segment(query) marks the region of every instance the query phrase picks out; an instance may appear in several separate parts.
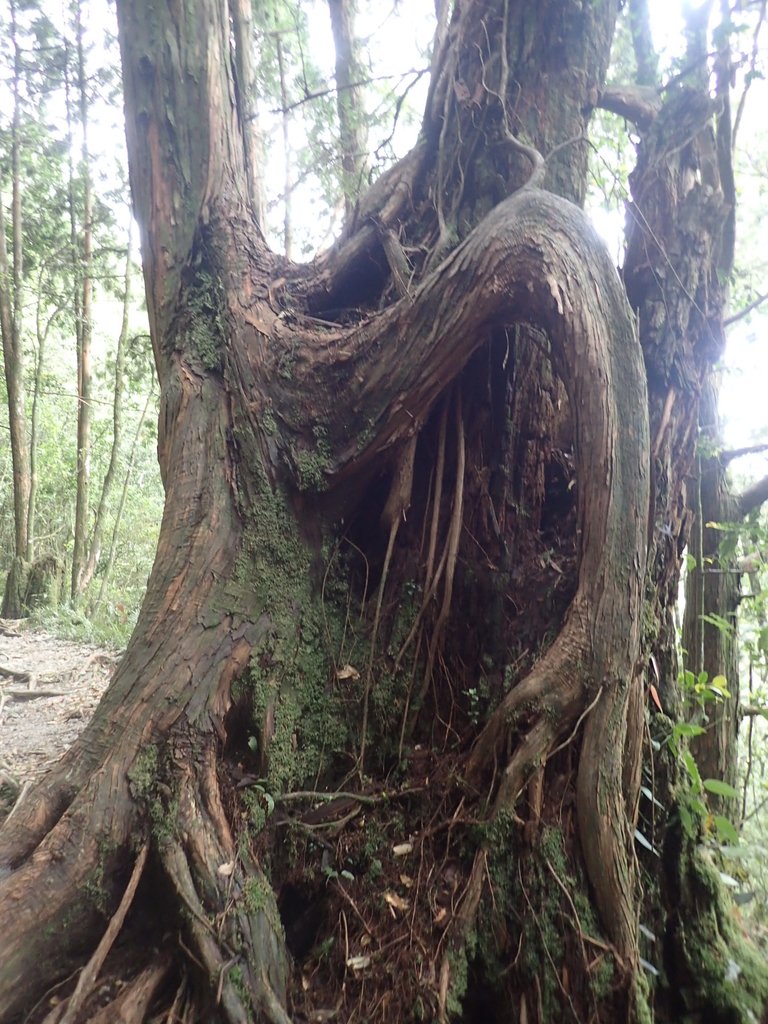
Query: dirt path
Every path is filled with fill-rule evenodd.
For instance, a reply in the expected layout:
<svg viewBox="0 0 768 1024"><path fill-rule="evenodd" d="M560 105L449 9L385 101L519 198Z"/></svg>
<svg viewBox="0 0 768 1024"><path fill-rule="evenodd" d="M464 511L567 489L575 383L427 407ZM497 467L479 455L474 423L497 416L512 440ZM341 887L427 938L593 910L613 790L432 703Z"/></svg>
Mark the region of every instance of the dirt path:
<svg viewBox="0 0 768 1024"><path fill-rule="evenodd" d="M89 719L108 683L117 662L117 653L94 646L60 639L40 631L25 631L23 623L0 619L0 787L11 791L41 775L73 741Z"/></svg>

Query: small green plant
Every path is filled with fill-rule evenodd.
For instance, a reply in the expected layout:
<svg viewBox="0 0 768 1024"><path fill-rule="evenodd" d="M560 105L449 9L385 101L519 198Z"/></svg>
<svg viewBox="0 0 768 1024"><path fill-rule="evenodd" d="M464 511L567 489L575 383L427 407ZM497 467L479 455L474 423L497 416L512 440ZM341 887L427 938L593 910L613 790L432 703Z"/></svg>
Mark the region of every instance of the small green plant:
<svg viewBox="0 0 768 1024"><path fill-rule="evenodd" d="M471 723L476 727L480 720L480 696L476 686L465 689L464 693L467 699L467 715Z"/></svg>
<svg viewBox="0 0 768 1024"><path fill-rule="evenodd" d="M683 824L689 829L693 829L698 818L708 834L714 832L719 843L738 844L738 833L733 824L726 816L712 813L706 804L706 794L737 800L739 794L732 785L722 780L713 778L702 779L695 757L688 747L688 741L707 732L704 725L687 720L681 720L674 723L666 741L668 748L684 767L690 783L690 797L680 808ZM679 676L685 707L689 718L697 715L706 723L706 705L721 703L731 697L725 676L717 675L710 679L706 670L695 674L688 669Z"/></svg>
<svg viewBox="0 0 768 1024"><path fill-rule="evenodd" d="M266 825L268 818L273 814L275 807L275 799L271 792L266 788L265 780L260 780L248 787L243 798L244 804L248 811L251 828L256 832L260 832Z"/></svg>
<svg viewBox="0 0 768 1024"><path fill-rule="evenodd" d="M323 874L327 881L343 879L349 882L355 882L355 877L349 870L345 869L340 871L329 865L326 865L323 869Z"/></svg>
<svg viewBox="0 0 768 1024"><path fill-rule="evenodd" d="M710 680L707 671L701 671L697 675L688 669L680 674L680 682L685 701L689 704L695 704L701 707L710 702L720 702L731 697L727 684L726 676L716 675Z"/></svg>
<svg viewBox="0 0 768 1024"><path fill-rule="evenodd" d="M705 731L702 727L685 722L677 722L667 740L669 748L678 757L685 768L690 782L691 789L688 801L681 805L680 811L683 823L689 830L693 829L695 824L694 818L698 818L709 833L714 829L718 843L737 845L738 833L734 825L726 816L711 813L706 803L706 793L726 798L737 799L739 794L734 787L722 780L712 778L702 779L697 763L691 751L682 745L684 739L699 735Z"/></svg>

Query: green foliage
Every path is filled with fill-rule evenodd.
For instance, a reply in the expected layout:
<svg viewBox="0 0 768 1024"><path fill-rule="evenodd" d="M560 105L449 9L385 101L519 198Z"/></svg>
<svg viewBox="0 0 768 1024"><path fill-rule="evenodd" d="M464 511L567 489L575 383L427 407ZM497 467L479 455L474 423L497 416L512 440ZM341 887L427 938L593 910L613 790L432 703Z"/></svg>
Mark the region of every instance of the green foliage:
<svg viewBox="0 0 768 1024"><path fill-rule="evenodd" d="M260 782L246 788L243 794L243 804L248 813L250 828L253 833L258 833L266 826L268 819L274 811L275 805L274 798L265 785Z"/></svg>
<svg viewBox="0 0 768 1024"><path fill-rule="evenodd" d="M136 621L136 612L130 615L124 615L111 605L104 609L104 613L95 618L86 616L82 610L73 606L69 600L56 607L42 607L32 612L29 618L30 625L62 638L87 644L92 644L112 649L120 649L126 645Z"/></svg>
<svg viewBox="0 0 768 1024"><path fill-rule="evenodd" d="M194 279L187 289L184 302L185 314L189 325L188 329L193 348L205 369L214 370L220 366L222 349L225 343L228 329L226 321L224 291L220 280L204 266L201 260L195 270Z"/></svg>
<svg viewBox="0 0 768 1024"><path fill-rule="evenodd" d="M146 799L151 796L158 777L159 756L158 749L153 743L145 746L127 773L134 796L138 799Z"/></svg>
<svg viewBox="0 0 768 1024"><path fill-rule="evenodd" d="M286 203L303 216L295 216L294 245L301 256L307 256L330 238L340 225L344 195L368 185L413 143L420 121L424 93L411 93L428 68L433 25L429 10L413 4L408 10L395 8L384 16L392 33L399 22L417 53L417 66L399 66L390 53L378 56L367 40L381 27L382 13L377 7L358 6L359 74L355 83L363 85L370 154L365 154L371 169L364 182L346 182L339 155L339 128L335 82L335 57L326 0L270 0L255 6L258 114L266 151L279 155L272 165L287 159L291 169L278 185L275 171L268 180L267 227L271 242L279 248L284 238Z"/></svg>
<svg viewBox="0 0 768 1024"><path fill-rule="evenodd" d="M76 342L82 331L83 195L86 169L93 180L93 253L90 270L94 294L91 468L91 526L110 457L113 437L115 354L123 297L127 223L125 159L119 148L123 137L116 42L112 34L100 35L98 62L92 57L86 32L89 116L91 120L90 169L79 163L81 112L77 104L75 27L72 5L54 9L32 2L16 5L17 36L21 59L16 67L5 7L0 14L5 31L0 36L0 62L6 82L15 81L20 99L18 132L22 218L22 341L25 354L28 423L34 424L33 444L37 473L33 555L71 559L76 461ZM104 518L104 543L89 597L99 610L92 637L121 644L133 623L154 555L162 501L157 465L154 409L144 412L153 379L145 316L138 302L133 304L124 372L124 442L117 456L115 487ZM13 510L10 453L0 447L0 574L6 572L13 549ZM0 118L0 189L6 202L12 190L14 128L9 116ZM56 616L44 613L46 627L87 636L90 628L66 605ZM135 487L121 509L121 489L130 469ZM12 254L12 218L5 212L6 248ZM82 0L83 22L89 22L91 1ZM7 407L3 401L0 431L7 430ZM0 396L5 397L5 381L0 374Z"/></svg>
<svg viewBox="0 0 768 1024"><path fill-rule="evenodd" d="M161 758L161 754L156 745L148 744L139 753L127 773L133 798L144 806L148 815L154 837L160 843L167 842L175 831L178 814L178 800L163 781L164 769Z"/></svg>
<svg viewBox="0 0 768 1024"><path fill-rule="evenodd" d="M725 677L717 674L711 681L706 671L695 674L688 669L680 673L680 684L683 695L683 706L686 717L675 722L665 719L668 727L665 731L664 739L669 750L684 770L685 784L679 797L678 808L681 820L687 832L692 835L702 832L710 843L738 843L738 830L726 815L713 813L707 803L707 794L726 799L738 799L739 793L733 786L721 779L702 778L697 762L689 747L689 741L705 734L706 727L690 718L700 717L706 722L704 711L709 704L721 704L731 697ZM635 834L637 840L648 849L657 852L648 839L638 830ZM646 788L646 795L654 804L659 805L651 791ZM656 716L658 722L663 716Z"/></svg>
<svg viewBox="0 0 768 1024"><path fill-rule="evenodd" d="M721 780L713 779L704 779L702 783L703 788L708 792L718 795L733 798L738 798L738 793L734 787Z"/></svg>
<svg viewBox="0 0 768 1024"><path fill-rule="evenodd" d="M326 489L326 471L329 465L332 454L324 428L316 427L314 431L316 445L314 449L297 449L294 454L294 458L300 486L302 490L321 492Z"/></svg>
<svg viewBox="0 0 768 1024"><path fill-rule="evenodd" d="M684 670L680 675L680 684L685 704L688 711L696 707L703 708L707 703L714 702L718 703L731 697L725 676L717 675L710 680L708 673L704 670L696 674L689 670ZM701 733L681 732L680 735L693 736Z"/></svg>
<svg viewBox="0 0 768 1024"><path fill-rule="evenodd" d="M274 903L274 894L271 887L261 875L251 876L246 882L245 889L245 894L246 906L251 913L258 913L264 911Z"/></svg>
<svg viewBox="0 0 768 1024"><path fill-rule="evenodd" d="M680 798L679 813L687 830L692 834L703 828L705 835L714 836L719 843L738 843L738 832L730 819L721 814L712 814L705 799L707 792L716 796L737 799L739 794L731 785L722 780L710 778L702 779L696 760L686 744L687 739L703 734L705 730L701 727L687 722L677 722L666 740L670 749L684 767L688 782L684 797Z"/></svg>
<svg viewBox="0 0 768 1024"><path fill-rule="evenodd" d="M276 902L273 888L269 881L259 870L258 871L249 875L245 883L244 894L245 907L250 914L257 915L265 915L273 932L278 935L282 935L282 924Z"/></svg>

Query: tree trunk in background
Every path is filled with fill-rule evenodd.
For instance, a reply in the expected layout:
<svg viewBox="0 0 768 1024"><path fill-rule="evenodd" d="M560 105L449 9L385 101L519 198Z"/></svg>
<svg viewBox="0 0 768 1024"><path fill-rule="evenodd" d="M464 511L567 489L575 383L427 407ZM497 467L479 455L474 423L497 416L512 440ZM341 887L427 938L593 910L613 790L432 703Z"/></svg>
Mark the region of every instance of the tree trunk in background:
<svg viewBox="0 0 768 1024"><path fill-rule="evenodd" d="M729 491L725 469L717 450L720 441L717 382L711 375L702 382L699 415L699 448L689 486L692 533L691 552L697 560L686 581L686 606L683 625L683 650L688 652L685 667L698 677L687 697L695 707L700 674L706 672L710 681L717 676L725 676L730 697L700 702L694 721L704 725L705 732L694 738L691 747L702 779L715 779L733 786L736 781L739 714L739 664L737 640L737 612L739 601L739 577L734 563L719 558L721 535L710 523L730 523L738 518L737 504ZM710 259L719 277L706 290L694 293L708 333L699 342L712 350L712 360L725 346L723 320L727 299L727 287L734 260L736 195L732 163L733 136L730 109L730 82L732 70L729 35L732 29L729 5L722 3L718 53L714 63L716 88L721 107L717 114L714 140L704 143L702 174L708 183L717 185L716 199L709 211L712 250ZM707 13L690 8L687 12L690 59L698 69L695 76L700 96L709 91ZM724 812L738 825L739 813L736 799L714 794L710 799L711 808ZM703 694L717 698L716 692L704 690Z"/></svg>
<svg viewBox="0 0 768 1024"><path fill-rule="evenodd" d="M336 57L335 72L337 113L339 125L339 148L346 219L351 216L363 187L367 162L367 136L366 117L362 84L362 72L358 55L358 42L355 30L356 0L328 0Z"/></svg>
<svg viewBox="0 0 768 1024"><path fill-rule="evenodd" d="M89 515L92 370L91 364L93 277L93 203L91 169L89 150L89 97L83 35L82 9L79 0L75 5L76 57L76 87L80 129L82 133L80 160L80 171L82 178L82 224L80 238L77 233L75 208L71 210L73 233L72 241L73 257L79 262L75 280L82 291L77 303L77 393L78 399L76 496L72 562L71 599L77 601L83 590L83 574L87 552L88 520Z"/></svg>
<svg viewBox="0 0 768 1024"><path fill-rule="evenodd" d="M707 730L693 739L691 747L702 778L722 780L734 787L737 780L737 741L739 718L739 666L737 636L737 614L740 597L740 577L735 558L720 558L720 545L725 535L712 524L735 524L739 518L737 502L728 489L725 469L719 454L720 431L717 410L717 392L711 380L703 392L700 414L699 449L691 479L693 521L689 549L696 560L686 578L686 598L682 639L684 667L697 677L705 671L710 685L716 676L725 677L729 698L711 699L717 696L704 688L699 694L689 687L687 695L691 720ZM738 800L715 796L711 802L738 825Z"/></svg>
<svg viewBox="0 0 768 1024"><path fill-rule="evenodd" d="M721 452L721 437L717 408L717 391L711 380L702 393L699 450L691 480L693 492L691 506L694 517L689 550L696 560L686 578L686 599L683 628L684 667L693 673L697 680L687 682L688 713L692 721L705 727L705 732L692 740L691 747L702 778L721 780L735 788L737 780L741 690L739 674L738 611L742 597L741 578L745 572L738 550L738 529L748 515L768 500L768 487L763 479L741 495L733 495L727 478L727 460ZM715 794L709 802L738 827L741 813L739 797ZM717 675L726 678L727 696L718 700L697 678L704 671L709 685Z"/></svg>
<svg viewBox="0 0 768 1024"><path fill-rule="evenodd" d="M129 227L124 279L121 326L116 348L113 396L113 419L112 442L108 466L103 480L92 531L88 543L87 558L80 577L80 592L85 594L94 576L101 553L103 535L108 505L115 482L122 444L123 426L123 405L125 390L125 355L128 339L129 319L132 296L131 283L133 254L132 249L132 227Z"/></svg>
<svg viewBox="0 0 768 1024"><path fill-rule="evenodd" d="M140 437L149 411L155 397L154 390L150 390L139 418L128 458L119 499L117 504L111 536L104 567L101 573L101 580L97 596L90 606L90 616L95 618L105 601L108 586L110 582L116 556L118 536L132 474Z"/></svg>
<svg viewBox="0 0 768 1024"><path fill-rule="evenodd" d="M0 209L0 329L2 336L5 377L8 399L9 428L13 471L14 530L14 561L5 586L2 608L3 617L18 618L25 614L18 586L19 579L25 576L32 554L28 532L28 514L30 489L29 442L27 428L24 343L23 332L24 298L23 280L21 146L21 106L20 87L22 72L22 55L18 39L15 0L11 0L9 7L12 44L14 49L13 108L11 128L11 259L8 255L4 212Z"/></svg>
<svg viewBox="0 0 768 1024"><path fill-rule="evenodd" d="M234 39L234 54L236 63L237 100L239 108L239 120L243 127L246 170L249 186L249 194L257 224L263 231L266 221L266 195L263 139L259 129L256 104L256 89L254 65L254 27L253 6L251 0L230 0L230 14Z"/></svg>
<svg viewBox="0 0 768 1024"><path fill-rule="evenodd" d="M649 728L658 748L645 768L645 787L664 806L662 813L651 799L640 801L639 829L660 853L661 862L650 857L647 885L660 886L668 913L660 917L654 900L646 900L642 913L645 926L657 936L663 935L663 970L677 981L659 993L658 1010L677 1020L698 1013L714 1020L729 1020L718 961L739 944L722 906L707 904L713 881L697 850L704 809L689 762L680 779L681 765L670 760L668 739L683 716L672 611L679 586L680 561L691 529L692 512L688 494L695 454L700 396L707 393L713 368L721 356L724 342L723 320L728 274L732 262L735 195L732 171L728 76L720 71L729 64L727 52L717 57L717 98L711 98L706 53L706 35L699 27L689 35L689 60L696 71L686 84L668 91L657 113L638 103L637 124L645 125L636 168L630 178L633 201L628 214L628 242L624 276L630 301L637 310L649 386L651 436L655 486L650 555L650 580L653 596L644 629L649 678L660 697L663 713L651 709ZM735 962L749 960L750 954L740 949ZM657 947L649 943L644 952L655 957ZM727 47L728 32L724 28L719 37ZM700 17L704 9L690 9L691 17Z"/></svg>
<svg viewBox="0 0 768 1024"><path fill-rule="evenodd" d="M30 486L25 383L25 362L23 344L24 293L23 288L21 144L21 101L19 91L22 72L22 56L17 36L16 15L16 3L11 0L10 9L12 41L14 49L14 65L11 155L12 196L11 209L11 259L8 258L4 217L0 216L1 239L0 244L0 308L5 372L9 407L9 422L13 468L14 491L15 556L29 561L31 555L28 544L26 520Z"/></svg>
<svg viewBox="0 0 768 1024"><path fill-rule="evenodd" d="M633 48L637 66L636 85L643 87L650 87L657 89L660 83L659 77L658 58L654 48L648 0L629 0L629 9L628 16Z"/></svg>
<svg viewBox="0 0 768 1024"><path fill-rule="evenodd" d="M77 964L134 902L105 973L123 983L109 1007L80 1011L91 982L58 994L71 1019L114 1019L126 999L156 1015L238 1024L254 1018L277 1024L329 1015L348 1021L620 1021L760 1018L768 989L765 970L737 939L702 856L675 762L647 740L670 725L645 709L648 675L671 709L678 677L671 614L688 526L683 491L694 448L699 391L720 351L710 340L722 312L716 260L727 205L712 152L714 107L706 91L676 89L646 126L633 181L634 215L623 283L583 212L587 118L602 91L618 4L472 0L457 6L439 41L420 143L360 200L357 217L330 251L303 266L268 251L251 204L227 13L215 0L172 6L134 0L118 4L130 169L161 400L158 453L167 497L158 550L138 624L106 696L80 739L0 830L0 915L13 921L0 971L1 1020L12 1021ZM638 920L659 937L654 950L641 949ZM727 981L729 957L740 967L738 988ZM638 833L662 855L636 852Z"/></svg>
<svg viewBox="0 0 768 1024"><path fill-rule="evenodd" d="M43 375L48 338L51 329L61 310L60 306L50 312L43 309L41 299L43 292L44 269L42 267L38 279L38 298L36 306L36 345L34 365L32 404L30 418L29 463L30 461L30 489L27 513L27 530L30 549L35 550L38 483L39 483L37 459L39 438L39 415L41 404L41 394L43 386Z"/></svg>
<svg viewBox="0 0 768 1024"><path fill-rule="evenodd" d="M283 190L284 192L283 247L286 257L291 258L293 249L293 190L292 151L289 128L290 122L289 99L287 78L281 33L279 29L275 31L275 42L280 84L282 133L284 164Z"/></svg>

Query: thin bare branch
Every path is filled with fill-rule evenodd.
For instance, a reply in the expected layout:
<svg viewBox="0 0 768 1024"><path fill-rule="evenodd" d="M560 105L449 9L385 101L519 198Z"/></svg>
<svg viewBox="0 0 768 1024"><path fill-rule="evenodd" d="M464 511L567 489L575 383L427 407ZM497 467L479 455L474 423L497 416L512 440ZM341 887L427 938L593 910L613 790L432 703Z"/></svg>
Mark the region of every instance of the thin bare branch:
<svg viewBox="0 0 768 1024"><path fill-rule="evenodd" d="M391 74L369 77L355 81L343 86L334 85L320 90L308 91L299 99L289 104L271 109L272 114L285 114L291 112L307 103L348 90L354 90L378 82L398 79L402 81L410 75L415 76L415 81L429 73L429 68L412 68L396 74Z"/></svg>
<svg viewBox="0 0 768 1024"><path fill-rule="evenodd" d="M744 87L737 106L732 135L732 146L735 148L738 131L745 107L747 95L754 80L759 52L759 39L761 31L766 19L766 9L768 5L768 0L762 0L757 24L753 33L752 48L749 63L749 68L744 77Z"/></svg>
<svg viewBox="0 0 768 1024"><path fill-rule="evenodd" d="M749 455L762 453L768 451L768 443L764 443L721 452L719 456L721 464L726 465L739 458Z"/></svg>
<svg viewBox="0 0 768 1024"><path fill-rule="evenodd" d="M764 504L768 499L768 476L764 476L740 495L737 500L737 506L741 516L744 517L750 512Z"/></svg>
<svg viewBox="0 0 768 1024"><path fill-rule="evenodd" d="M768 299L768 291L759 295L743 309L724 320L723 325L725 329L743 319Z"/></svg>
<svg viewBox="0 0 768 1024"><path fill-rule="evenodd" d="M742 717L761 717L768 718L768 707L751 705L741 706L739 712Z"/></svg>
<svg viewBox="0 0 768 1024"><path fill-rule="evenodd" d="M625 118L642 130L648 127L661 109L661 101L657 89L646 86L626 85L615 85L604 89L599 98L597 106Z"/></svg>

